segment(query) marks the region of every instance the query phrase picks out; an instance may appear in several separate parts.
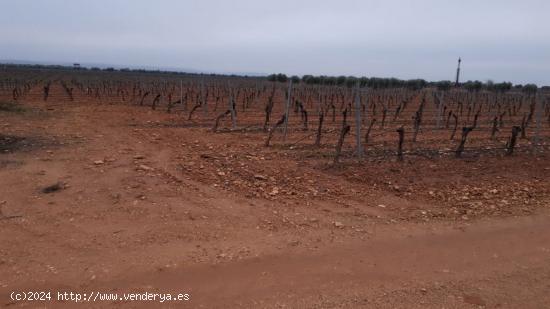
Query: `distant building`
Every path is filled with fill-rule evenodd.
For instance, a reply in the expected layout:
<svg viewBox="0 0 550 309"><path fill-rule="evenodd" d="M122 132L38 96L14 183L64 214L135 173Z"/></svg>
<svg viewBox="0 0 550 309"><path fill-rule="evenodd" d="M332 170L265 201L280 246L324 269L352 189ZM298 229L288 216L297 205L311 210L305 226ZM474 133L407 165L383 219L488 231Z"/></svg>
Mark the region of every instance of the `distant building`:
<svg viewBox="0 0 550 309"><path fill-rule="evenodd" d="M82 67L81 66L79 63L74 63L73 65L73 69L78 70Z"/></svg>

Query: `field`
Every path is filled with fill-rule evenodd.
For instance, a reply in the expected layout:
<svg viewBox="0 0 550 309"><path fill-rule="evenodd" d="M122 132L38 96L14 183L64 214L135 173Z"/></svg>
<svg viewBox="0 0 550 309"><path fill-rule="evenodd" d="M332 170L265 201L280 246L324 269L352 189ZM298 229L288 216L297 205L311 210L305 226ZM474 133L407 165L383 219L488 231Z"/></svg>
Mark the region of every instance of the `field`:
<svg viewBox="0 0 550 309"><path fill-rule="evenodd" d="M183 307L196 308L375 308L544 308L550 303L550 180L550 95L540 89L536 94L513 90L501 92L427 87L422 89L296 84L273 82L255 78L125 72L104 72L3 68L0 77L0 307L36 307L36 302L9 302L9 290L28 290L126 292L186 292L192 297ZM148 308L151 304L119 301L81 305L92 307ZM55 307L74 308L74 303L66 301ZM399 152L399 128L404 135Z"/></svg>

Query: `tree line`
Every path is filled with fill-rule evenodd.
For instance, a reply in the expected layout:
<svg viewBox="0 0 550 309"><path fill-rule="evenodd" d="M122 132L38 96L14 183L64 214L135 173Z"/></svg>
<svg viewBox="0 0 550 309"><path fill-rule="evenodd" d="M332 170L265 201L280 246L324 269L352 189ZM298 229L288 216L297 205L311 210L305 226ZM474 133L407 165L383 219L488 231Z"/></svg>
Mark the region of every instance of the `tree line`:
<svg viewBox="0 0 550 309"><path fill-rule="evenodd" d="M301 77L295 75L290 77L281 73L267 75L267 80L274 82L286 82L290 80L295 84L300 83L311 85L326 85L354 87L359 83L360 87L367 87L376 89L395 88L405 88L413 90L419 90L428 87L435 87L439 90L444 91L449 90L457 85L448 80L429 82L423 79L416 79L404 80L396 78L363 77L347 76L326 76L322 75L318 76L309 75L305 75ZM496 92L506 92L512 89L530 94L537 92L538 86L534 84L527 84L523 85L519 84L515 85L509 82L495 83L490 80L483 82L477 80L475 81L469 81L459 84L458 86L471 92L477 92L482 90L486 90ZM548 85L540 89L549 90Z"/></svg>

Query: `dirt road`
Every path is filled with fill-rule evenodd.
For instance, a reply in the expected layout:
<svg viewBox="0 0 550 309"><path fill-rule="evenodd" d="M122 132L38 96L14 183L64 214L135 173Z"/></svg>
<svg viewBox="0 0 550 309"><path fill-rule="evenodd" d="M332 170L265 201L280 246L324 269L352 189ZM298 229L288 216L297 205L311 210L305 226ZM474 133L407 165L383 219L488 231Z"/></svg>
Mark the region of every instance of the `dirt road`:
<svg viewBox="0 0 550 309"><path fill-rule="evenodd" d="M513 308L546 308L550 302L550 263L550 227L547 216L489 222L457 229L430 227L406 227L399 232L392 229L382 232L371 240L360 242L348 242L314 251L286 253L255 258L219 265L204 265L177 268L173 270L139 273L116 280L89 285L87 289L130 287L138 288L148 286L157 290L188 291L192 296L191 307L277 307L302 308L306 307L323 308L343 307L430 308L474 308L479 306Z"/></svg>

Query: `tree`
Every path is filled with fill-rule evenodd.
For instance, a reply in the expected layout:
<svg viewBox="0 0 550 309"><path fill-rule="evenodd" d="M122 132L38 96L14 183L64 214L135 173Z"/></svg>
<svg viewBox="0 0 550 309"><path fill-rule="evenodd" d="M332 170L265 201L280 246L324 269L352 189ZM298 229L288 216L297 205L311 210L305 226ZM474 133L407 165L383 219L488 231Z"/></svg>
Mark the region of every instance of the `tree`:
<svg viewBox="0 0 550 309"><path fill-rule="evenodd" d="M282 82L286 82L288 79L288 77L284 74L281 73L277 74L277 81Z"/></svg>
<svg viewBox="0 0 550 309"><path fill-rule="evenodd" d="M340 86L344 85L346 83L347 77L345 76L338 76L336 80L336 84Z"/></svg>
<svg viewBox="0 0 550 309"><path fill-rule="evenodd" d="M310 75L304 75L301 80L303 80L301 81L307 84L314 84L315 78L314 76Z"/></svg>
<svg viewBox="0 0 550 309"><path fill-rule="evenodd" d="M424 88L427 84L427 82L425 80L421 79L413 79L405 82L405 86L410 89L413 90L418 90Z"/></svg>
<svg viewBox="0 0 550 309"><path fill-rule="evenodd" d="M493 85L493 90L497 92L505 92L511 89L512 87L512 83L508 82L503 82L501 83L497 83Z"/></svg>
<svg viewBox="0 0 550 309"><path fill-rule="evenodd" d="M348 88L354 87L357 83L358 79L356 77L350 76L346 78L346 82L345 83Z"/></svg>
<svg viewBox="0 0 550 309"><path fill-rule="evenodd" d="M468 81L462 85L467 90L471 92L476 92L480 91L483 87L483 83L477 80L475 81Z"/></svg>
<svg viewBox="0 0 550 309"><path fill-rule="evenodd" d="M533 84L527 84L523 86L523 92L529 94L534 94L536 93L538 89L537 85Z"/></svg>
<svg viewBox="0 0 550 309"><path fill-rule="evenodd" d="M494 83L493 81L489 79L489 80L486 81L485 88L490 91L493 91L494 89Z"/></svg>
<svg viewBox="0 0 550 309"><path fill-rule="evenodd" d="M360 83L360 87L364 87L368 86L369 82L369 79L366 77L362 77L359 79Z"/></svg>
<svg viewBox="0 0 550 309"><path fill-rule="evenodd" d="M448 80L446 81L440 81L436 83L436 86L438 90L443 91L447 91L451 88L452 84L450 80L449 82Z"/></svg>
<svg viewBox="0 0 550 309"><path fill-rule="evenodd" d="M335 85L336 83L336 77L321 76L320 79L320 83L322 84L331 85Z"/></svg>

